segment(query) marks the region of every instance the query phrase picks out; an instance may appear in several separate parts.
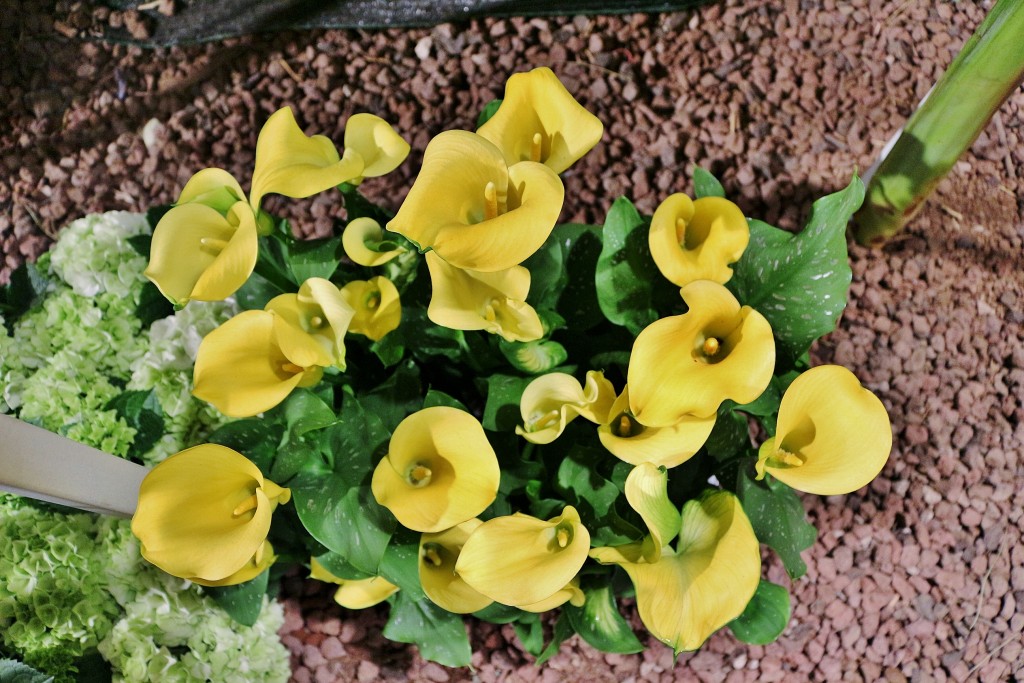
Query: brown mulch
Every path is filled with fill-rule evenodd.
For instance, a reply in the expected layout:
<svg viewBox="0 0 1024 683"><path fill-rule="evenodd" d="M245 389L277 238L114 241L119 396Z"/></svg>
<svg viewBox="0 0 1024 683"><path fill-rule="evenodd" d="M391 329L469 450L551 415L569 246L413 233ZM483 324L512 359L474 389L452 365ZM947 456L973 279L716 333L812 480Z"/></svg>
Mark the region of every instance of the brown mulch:
<svg viewBox="0 0 1024 683"><path fill-rule="evenodd" d="M290 103L304 128L340 140L347 115L366 110L392 121L415 148L401 171L364 187L395 208L408 188L428 138L446 128L471 128L482 105L499 95L508 73L550 64L579 99L606 123L605 140L567 176L567 219L598 221L616 196L627 193L647 213L672 191L689 190L692 164L712 169L746 213L790 229L800 227L814 198L844 186L856 169L865 170L951 60L991 3L889 0L739 0L672 15L482 21L406 31L327 31L232 40L207 46L152 51L80 41L73 26L97 20L66 4L45 15L29 0L8 0L0 18L5 65L0 74L0 282L13 266L44 251L60 226L83 213L171 202L187 177L203 166L218 166L248 178L258 127L271 111ZM700 651L678 658L656 642L642 655L602 655L574 638L543 668L535 668L508 628L472 622L475 671L451 670L421 661L414 649L382 640L383 608L353 614L331 604L329 590L298 578L286 583L284 640L294 655L294 681L560 681L1010 681L1024 670L1024 545L1020 502L1024 479L1024 114L1024 94L1017 91L909 228L882 251L850 247L855 281L840 329L816 348L817 360L844 364L881 397L890 411L896 438L890 462L875 483L847 497L804 497L821 538L807 554L808 576L791 583L776 562L767 569L769 578L792 588L794 617L778 643L749 647L721 632ZM283 205L306 234L325 234L339 210L335 198L326 196Z"/></svg>

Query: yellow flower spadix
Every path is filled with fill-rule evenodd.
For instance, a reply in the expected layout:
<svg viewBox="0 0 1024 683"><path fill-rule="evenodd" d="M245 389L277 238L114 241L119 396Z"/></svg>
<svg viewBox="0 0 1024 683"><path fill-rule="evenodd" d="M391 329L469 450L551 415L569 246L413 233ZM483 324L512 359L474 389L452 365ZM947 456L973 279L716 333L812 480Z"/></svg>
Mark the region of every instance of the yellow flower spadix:
<svg viewBox="0 0 1024 683"><path fill-rule="evenodd" d="M270 116L261 130L257 140L255 164L250 199L253 210L258 212L263 196L274 193L293 198L305 198L345 182L363 176L364 164L361 154L348 154L340 158L333 142L324 135L306 136L298 126L290 107L284 107Z"/></svg>
<svg viewBox="0 0 1024 683"><path fill-rule="evenodd" d="M688 313L660 319L641 331L634 343L627 372L630 411L640 423L652 427L668 427L679 424L685 416L711 417L725 399L731 399L741 404L753 402L769 384L775 364L775 343L769 323L761 314L748 306L742 306L725 287L715 282L700 280L682 287L681 294L689 307Z"/></svg>
<svg viewBox="0 0 1024 683"><path fill-rule="evenodd" d="M355 152L363 165L360 175L347 181L358 184L364 177L377 177L389 173L399 166L409 154L410 146L386 121L374 115L366 113L358 113L350 117L346 122L344 138L344 145L347 153Z"/></svg>
<svg viewBox="0 0 1024 683"><path fill-rule="evenodd" d="M425 255L431 279L432 293L427 313L430 320L441 327L460 330L481 330L498 335L508 341L531 341L541 338L545 332L537 312L525 301L530 288L530 272L520 265L505 270L487 273L454 268L431 251Z"/></svg>
<svg viewBox="0 0 1024 683"><path fill-rule="evenodd" d="M422 535L419 548L418 572L421 585L428 598L443 609L458 614L472 613L486 607L494 601L472 588L455 573L455 566L462 548L472 532L483 523L480 519L473 518L440 533L426 533Z"/></svg>
<svg viewBox="0 0 1024 683"><path fill-rule="evenodd" d="M317 341L332 360L332 364L342 370L346 368L344 337L355 314L354 310L336 285L323 278L310 278L303 283L297 294L284 294L276 297L266 304L265 309L275 313L292 326L301 330Z"/></svg>
<svg viewBox="0 0 1024 683"><path fill-rule="evenodd" d="M500 148L509 166L522 161L542 162L556 173L561 173L583 156L599 142L603 133L603 124L575 100L553 72L548 67L539 67L528 72L513 74L507 82L503 101L497 112L477 132Z"/></svg>
<svg viewBox="0 0 1024 683"><path fill-rule="evenodd" d="M629 391L627 386L617 398L608 413L608 420L598 428L599 439L606 449L621 460L634 465L645 463L671 468L686 462L705 444L716 422L716 415L701 418L690 415L683 416L677 424L666 427L648 427L640 423L629 410Z"/></svg>
<svg viewBox="0 0 1024 683"><path fill-rule="evenodd" d="M399 247L382 251L376 251L368 246L369 244L378 245L384 241L383 229L376 220L366 217L361 217L353 220L345 227L342 237L342 245L347 256L354 262L360 265L371 267L383 265L404 252L405 248Z"/></svg>
<svg viewBox="0 0 1024 683"><path fill-rule="evenodd" d="M848 494L864 486L877 476L887 461L892 446L892 431L886 408L873 393L863 387L852 372L841 366L826 365L810 369L796 378L784 394L779 411L776 436L761 444L757 465L758 479L768 473L797 490L822 495Z"/></svg>
<svg viewBox="0 0 1024 683"><path fill-rule="evenodd" d="M266 479L255 465L241 454L221 445L205 444L188 449L166 459L147 474L140 487L138 507L132 520L132 532L140 539L142 557L170 574L209 586L241 583L257 576L274 560L273 552L266 540L274 508L290 499L290 492Z"/></svg>
<svg viewBox="0 0 1024 683"><path fill-rule="evenodd" d="M396 428L391 439L388 453L378 464L373 473L371 488L378 503L391 511L402 525L415 531L434 533L448 529L477 516L491 504L497 495L500 473L497 457L477 419L468 413L451 407L437 406L421 410L405 418Z"/></svg>
<svg viewBox="0 0 1024 683"><path fill-rule="evenodd" d="M348 609L364 609L378 604L397 592L399 588L382 577L375 576L364 579L344 579L336 576L321 565L315 558L311 558L311 568L310 577L324 582L337 584L339 587L335 593L334 598L337 604Z"/></svg>
<svg viewBox="0 0 1024 683"><path fill-rule="evenodd" d="M645 559L639 543L619 548L594 548L589 554L600 563L621 565L630 577L635 588L638 609L642 622L654 636L678 652L696 650L717 630L740 615L756 591L761 572L759 543L737 498L729 492L718 491L686 503L682 509L679 538L676 548L664 547L660 555L651 561Z"/></svg>
<svg viewBox="0 0 1024 683"><path fill-rule="evenodd" d="M561 515L546 521L519 513L492 519L479 526L464 544L454 570L472 588L500 603L512 606L532 605L549 599L567 586L583 566L589 549L590 534L582 524L578 513L572 506L566 506Z"/></svg>
<svg viewBox="0 0 1024 683"><path fill-rule="evenodd" d="M376 342L399 326L401 319L401 307L398 290L390 280L382 276L377 276L365 281L351 281L341 288L341 293L345 300L355 313L349 324L349 332L363 335Z"/></svg>
<svg viewBox="0 0 1024 683"><path fill-rule="evenodd" d="M733 203L721 197L705 197L693 201L684 194L678 193L670 196L659 205L652 219L649 234L649 244L652 257L663 276L680 287L696 280L711 280L724 285L732 276L732 269L728 266L740 258L749 241L749 227L743 212Z"/></svg>
<svg viewBox="0 0 1024 683"><path fill-rule="evenodd" d="M193 299L204 301L219 301L231 295L245 283L255 266L258 249L256 219L250 207L243 201L235 201L223 214L215 208L198 202L181 204L170 209L161 219L154 230L150 254L150 261L145 274L173 304L181 306Z"/></svg>
<svg viewBox="0 0 1024 683"><path fill-rule="evenodd" d="M323 367L333 364L333 359L318 341L274 312L251 310L235 316L206 336L200 345L194 368L194 396L212 404L225 415L236 417L252 416L276 406L296 387L311 386L320 380Z"/></svg>
<svg viewBox="0 0 1024 683"><path fill-rule="evenodd" d="M564 189L558 175L538 162L521 162L509 168L499 148L478 135L464 131L446 131L437 136L427 145L421 171L394 219L386 227L407 237L423 251L430 249L454 267L487 272L504 270L519 264L539 249L553 229L562 207Z"/></svg>
<svg viewBox="0 0 1024 683"><path fill-rule="evenodd" d="M523 425L516 427L516 432L532 443L541 444L551 443L563 432L567 424L578 416L599 424L606 422L615 398L614 387L601 371L588 371L584 387L573 377L565 373L550 373L537 378L526 387L520 402Z"/></svg>

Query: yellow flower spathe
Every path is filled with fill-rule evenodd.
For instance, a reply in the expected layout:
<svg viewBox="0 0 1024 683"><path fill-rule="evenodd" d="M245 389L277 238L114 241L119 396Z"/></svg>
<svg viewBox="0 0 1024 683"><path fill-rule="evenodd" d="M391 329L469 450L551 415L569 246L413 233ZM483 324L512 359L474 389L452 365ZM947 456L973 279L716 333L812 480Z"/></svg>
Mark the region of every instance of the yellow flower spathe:
<svg viewBox="0 0 1024 683"><path fill-rule="evenodd" d="M721 197L705 197L693 201L686 194L676 193L664 200L655 211L649 231L649 245L653 259L663 276L680 287L697 280L711 280L724 285L734 274L729 266L741 257L749 241L749 226L741 210L733 203Z"/></svg>
<svg viewBox="0 0 1024 683"><path fill-rule="evenodd" d="M304 198L362 176L364 172L364 161L360 154L347 153L340 158L333 141L322 135L306 136L298 126L290 107L283 107L270 116L259 133L257 141L250 200L253 211L258 211L263 197L267 194L276 193L292 198Z"/></svg>
<svg viewBox="0 0 1024 683"><path fill-rule="evenodd" d="M628 463L635 465L647 463L668 468L680 465L695 455L708 439L716 421L716 414L703 418L690 415L683 416L677 424L666 427L648 427L639 422L630 411L628 385L616 399L608 414L608 420L598 428L599 439L604 447L615 456Z"/></svg>
<svg viewBox="0 0 1024 683"><path fill-rule="evenodd" d="M531 341L541 338L545 332L537 312L525 301L530 287L530 271L519 265L505 270L488 273L461 269L452 266L431 251L425 255L431 279L432 293L427 313L430 320L441 327L460 330L481 330L498 335L508 341Z"/></svg>
<svg viewBox="0 0 1024 683"><path fill-rule="evenodd" d="M380 603L399 591L399 587L379 576L375 576L364 579L344 579L336 576L329 571L314 558L311 558L311 568L310 577L324 582L337 584L339 587L335 593L334 598L336 603L343 607L354 610L368 608Z"/></svg>
<svg viewBox="0 0 1024 683"><path fill-rule="evenodd" d="M892 431L888 415L883 404L872 392L863 388L854 374L842 366L826 365L810 369L795 379L784 394L779 411L776 435L761 445L757 464L758 480L768 473L797 490L822 495L848 494L864 486L877 476L887 461L892 445Z"/></svg>
<svg viewBox="0 0 1024 683"><path fill-rule="evenodd" d="M206 336L200 344L194 368L194 396L212 404L224 414L233 417L248 417L272 408L284 400L294 388L314 385L322 377L322 368L333 364L333 359L318 341L274 312L250 310L235 316Z"/></svg>
<svg viewBox="0 0 1024 683"><path fill-rule="evenodd" d="M255 267L258 249L256 219L249 206L243 201L236 201L223 214L213 207L197 202L181 204L172 208L160 219L153 233L149 264L144 273L172 303L181 307L191 300L218 301L230 296L245 283Z"/></svg>
<svg viewBox="0 0 1024 683"><path fill-rule="evenodd" d="M424 592L430 600L447 611L459 614L464 614L478 611L492 604L493 600L483 595L471 587L455 573L455 566L462 548L472 532L484 522L475 517L439 533L423 533L419 547L418 575Z"/></svg>
<svg viewBox="0 0 1024 683"><path fill-rule="evenodd" d="M381 251L373 250L369 245L380 245L384 240L383 230L377 221L367 217L361 217L353 220L345 227L342 237L342 245L347 256L354 262L360 265L371 267L383 265L403 253L405 249L399 246Z"/></svg>
<svg viewBox="0 0 1024 683"><path fill-rule="evenodd" d="M502 151L509 167L524 160L543 163L557 173L561 173L583 156L599 142L603 133L603 123L577 102L553 72L548 67L539 67L528 72L513 74L507 82L503 101L497 112L478 130L478 134L495 144Z"/></svg>
<svg viewBox="0 0 1024 683"><path fill-rule="evenodd" d="M304 332L320 344L331 359L333 365L343 370L346 368L344 337L356 312L336 285L323 278L309 278L302 284L297 294L284 294L276 297L266 304L265 310L274 312L292 326Z"/></svg>
<svg viewBox="0 0 1024 683"><path fill-rule="evenodd" d="M467 131L447 131L436 136L427 146L421 171L394 219L386 227L403 235L424 251L431 250L454 267L487 272L504 270L519 264L539 249L553 229L562 208L564 189L559 177L548 167L536 162L522 162L509 167L499 149L486 139Z"/></svg>
<svg viewBox="0 0 1024 683"><path fill-rule="evenodd" d="M528 612L537 613L543 613L565 604L567 602L576 607L581 607L585 604L586 596L579 586L580 582L578 576L572 579L567 585L547 598L536 603L521 605L517 605L518 609Z"/></svg>
<svg viewBox="0 0 1024 683"><path fill-rule="evenodd" d="M638 610L643 623L654 636L678 652L696 650L716 631L740 615L756 591L761 573L759 542L737 498L729 492L718 491L686 503L682 509L679 539L675 549L665 546L654 561L645 560L639 543L619 548L602 547L593 549L590 554L597 562L622 565L635 586Z"/></svg>
<svg viewBox="0 0 1024 683"><path fill-rule="evenodd" d="M565 373L550 373L533 380L526 388L520 400L520 407L523 425L516 427L516 433L532 443L539 444L551 443L563 432L567 424L579 415L598 424L606 422L615 400L615 391L611 382L604 377L603 372L590 370L587 374L584 387L573 377Z"/></svg>
<svg viewBox="0 0 1024 683"><path fill-rule="evenodd" d="M451 407L437 406L421 410L405 418L396 428L391 439L388 453L378 464L373 473L371 488L378 503L391 511L402 525L415 531L436 533L450 528L479 515L493 502L497 494L500 472L497 457L477 419L468 413Z"/></svg>
<svg viewBox="0 0 1024 683"><path fill-rule="evenodd" d="M762 315L748 306L742 306L725 287L715 282L700 280L682 287L681 294L689 307L688 313L660 319L641 331L634 343L627 372L630 411L641 424L652 427L668 427L678 424L686 416L711 417L725 399L731 399L741 404L754 401L769 384L775 364L775 344L770 325Z"/></svg>
<svg viewBox="0 0 1024 683"><path fill-rule="evenodd" d="M290 491L264 478L259 469L244 456L224 446L205 444L188 449L166 459L149 472L140 486L138 506L131 525L134 535L139 538L143 557L168 573L204 585L230 585L254 578L273 561L273 552L266 540L272 513L278 504L285 503L290 499Z"/></svg>
<svg viewBox="0 0 1024 683"><path fill-rule="evenodd" d="M398 289L390 280L382 276L377 276L365 281L351 281L341 288L341 293L345 300L355 313L349 324L349 332L363 335L376 342L398 327L401 321L401 307Z"/></svg>
<svg viewBox="0 0 1024 683"><path fill-rule="evenodd" d="M572 506L566 506L561 515L546 521L520 513L489 520L478 527L464 544L455 566L456 573L471 587L499 603L516 607L544 602L564 589L578 573L586 560L590 542L590 534L582 524L578 512Z"/></svg>
<svg viewBox="0 0 1024 683"><path fill-rule="evenodd" d="M346 154L356 153L363 166L361 174L347 181L358 185L365 177L377 177L389 173L398 167L409 154L410 146L386 121L374 115L366 113L358 113L350 117L346 123L344 138L344 143Z"/></svg>

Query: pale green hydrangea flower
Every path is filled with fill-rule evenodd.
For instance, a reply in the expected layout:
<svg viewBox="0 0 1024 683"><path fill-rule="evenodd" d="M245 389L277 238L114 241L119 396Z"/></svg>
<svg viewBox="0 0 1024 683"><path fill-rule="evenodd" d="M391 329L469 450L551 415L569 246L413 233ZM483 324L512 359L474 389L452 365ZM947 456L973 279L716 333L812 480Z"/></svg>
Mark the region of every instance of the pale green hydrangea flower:
<svg viewBox="0 0 1024 683"><path fill-rule="evenodd" d="M125 212L107 212L102 214L93 214L72 222L62 230L50 254L50 266L53 272L67 282L76 293L82 296L92 297L105 292L137 302L140 283L145 281L143 274L148 260L136 251L127 240L132 237L150 233L151 229L144 215Z"/></svg>

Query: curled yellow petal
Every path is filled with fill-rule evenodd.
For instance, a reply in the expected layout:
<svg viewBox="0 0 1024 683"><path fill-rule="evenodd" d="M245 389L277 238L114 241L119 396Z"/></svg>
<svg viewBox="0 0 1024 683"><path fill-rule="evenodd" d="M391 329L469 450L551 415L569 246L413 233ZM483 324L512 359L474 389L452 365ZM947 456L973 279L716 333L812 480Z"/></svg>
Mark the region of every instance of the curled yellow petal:
<svg viewBox="0 0 1024 683"><path fill-rule="evenodd" d="M206 168L193 175L183 188L175 204L198 203L212 208L225 215L236 202L246 202L245 194L236 179L225 170L217 168Z"/></svg>
<svg viewBox="0 0 1024 683"><path fill-rule="evenodd" d="M312 357L307 365L333 365L343 370L346 368L344 337L356 312L336 285L323 278L310 278L303 283L297 294L285 294L277 296L266 305L265 310L272 311L293 328L302 332L320 344L327 356L323 358ZM304 349L307 344L304 340L299 342Z"/></svg>
<svg viewBox="0 0 1024 683"><path fill-rule="evenodd" d="M345 227L342 237L342 245L347 256L354 262L360 265L371 267L383 265L405 251L403 247L396 247L382 251L375 250L368 245L378 246L384 241L383 230L378 222L368 217L361 217L353 220Z"/></svg>
<svg viewBox="0 0 1024 683"><path fill-rule="evenodd" d="M229 585L254 578L273 560L272 550L266 542L272 512L278 504L289 501L290 492L265 479L259 469L244 456L224 446L206 444L188 449L166 459L151 470L141 484L137 509L132 521L132 531L140 540L142 556L170 574L208 585Z"/></svg>
<svg viewBox="0 0 1024 683"><path fill-rule="evenodd" d="M348 327L350 332L364 335L372 340L377 341L399 326L401 319L401 307L398 290L390 280L382 276L377 276L365 281L353 281L346 284L341 290L342 295L347 303L355 312Z"/></svg>
<svg viewBox="0 0 1024 683"><path fill-rule="evenodd" d="M728 266L740 258L749 241L749 226L741 210L733 203L721 197L707 197L692 201L684 194L679 193L670 196L659 205L652 219L649 234L649 245L653 259L662 274L669 280L680 287L697 280L711 280L724 285L732 276L732 269Z"/></svg>
<svg viewBox="0 0 1024 683"><path fill-rule="evenodd" d="M695 455L708 439L716 421L716 415L701 418L690 415L683 416L677 424L666 427L648 427L640 423L630 411L628 385L616 400L608 414L608 420L598 428L598 436L603 446L621 460L634 465L645 463L670 468L680 465Z"/></svg>
<svg viewBox="0 0 1024 683"><path fill-rule="evenodd" d="M520 402L520 407L523 425L516 428L516 432L532 443L541 444L551 443L563 432L567 424L579 416L599 424L607 420L615 398L614 387L601 371L592 371L587 372L584 388L574 377L565 373L549 373L534 380L526 387Z"/></svg>
<svg viewBox="0 0 1024 683"><path fill-rule="evenodd" d="M741 404L752 402L763 392L771 378L775 361L775 343L769 323L760 313L747 306L742 306L723 285L700 279L683 287L681 293L689 308L686 314L659 319L643 330L634 342L627 373L630 410L639 422L650 427L667 427L678 424L684 416L711 417L725 399L731 399Z"/></svg>
<svg viewBox="0 0 1024 683"><path fill-rule="evenodd" d="M541 338L545 332L537 312L525 302L530 286L530 272L520 265L505 270L486 273L455 268L432 252L427 252L426 259L432 283L432 294L428 309L428 318L439 326L461 330L481 330L498 335L508 341L531 341Z"/></svg>
<svg viewBox="0 0 1024 683"><path fill-rule="evenodd" d="M437 605L450 612L464 614L479 611L494 602L471 587L455 573L455 566L462 548L472 532L483 523L480 519L473 518L439 533L424 533L420 540L418 571L420 582L427 597Z"/></svg>
<svg viewBox="0 0 1024 683"><path fill-rule="evenodd" d="M427 146L421 171L398 213L387 227L416 243L422 251L431 249L451 265L458 268L488 272L504 270L519 264L540 248L554 227L562 207L564 189L558 176L546 166L533 162L524 162L509 168L498 148L480 136L464 131L448 131L438 135Z"/></svg>
<svg viewBox="0 0 1024 683"><path fill-rule="evenodd" d="M530 605L550 598L565 587L578 573L587 557L591 537L573 507L567 506L559 516L546 521L519 513L490 520L479 526L465 543L456 564L456 572L468 584L481 593L502 604L514 606Z"/></svg>
<svg viewBox="0 0 1024 683"><path fill-rule="evenodd" d="M278 405L296 386L307 386L319 380L322 373L320 364L329 365L331 360L320 345L308 335L288 324L271 311L243 311L206 336L200 345L194 368L194 396L212 404L224 414L234 417L252 416Z"/></svg>
<svg viewBox="0 0 1024 683"><path fill-rule="evenodd" d="M359 113L350 117L345 125L344 145L346 150L351 150L357 153L362 161L363 167L361 174L350 182L359 182L365 177L377 177L389 173L399 166L409 154L410 145L382 118L366 113Z"/></svg>
<svg viewBox="0 0 1024 683"><path fill-rule="evenodd" d="M603 123L578 103L549 68L539 67L528 72L513 74L507 82L503 101L497 112L477 132L500 148L509 166L522 161L542 162L556 173L561 173L583 156L599 142L603 133Z"/></svg>
<svg viewBox="0 0 1024 683"><path fill-rule="evenodd" d="M477 419L465 412L451 407L437 406L421 410L405 418L394 431L389 446L389 452L378 464L373 473L371 488L377 502L391 511L402 525L415 531L435 533L452 527L477 516L493 502L497 494L500 472L496 455Z"/></svg>
<svg viewBox="0 0 1024 683"><path fill-rule="evenodd" d="M151 246L150 261L145 274L170 301L180 306L193 299L205 301L218 301L230 296L244 284L254 269L258 252L257 231L255 217L245 202L235 202L224 216L212 207L197 203L190 203L173 207L161 219L154 230Z"/></svg>
<svg viewBox="0 0 1024 683"><path fill-rule="evenodd" d="M624 491L629 505L642 517L650 532L650 542L644 545L644 559L648 562L656 562L660 557L663 547L669 544L680 531L680 512L671 502L668 497L667 486L668 475L665 469L649 463L643 463L636 466L627 477Z"/></svg>
<svg viewBox="0 0 1024 683"><path fill-rule="evenodd" d="M576 607L581 607L585 604L586 598L585 593L579 588L579 577L574 577L565 587L545 599L538 602L524 605L519 605L518 608L526 612L539 613L547 612L568 602Z"/></svg>
<svg viewBox="0 0 1024 683"><path fill-rule="evenodd" d="M340 605L348 609L364 609L378 604L397 592L399 588L382 577L376 576L363 579L346 579L336 576L328 570L315 558L310 559L310 578L329 583L333 583L339 586L334 596L335 601Z"/></svg>
<svg viewBox="0 0 1024 683"><path fill-rule="evenodd" d="M257 211L264 195L274 193L293 198L305 198L360 176L364 171L362 158L357 154L348 154L340 158L333 142L323 135L306 136L298 126L290 107L284 107L270 116L258 136L250 200L253 210Z"/></svg>
<svg viewBox="0 0 1024 683"><path fill-rule="evenodd" d="M825 365L803 372L786 390L780 407L776 435L761 446L757 467L760 478L766 471L796 490L823 495L848 494L864 486L877 476L887 461L892 445L891 425L885 407L873 393L863 387L852 372L840 366Z"/></svg>

